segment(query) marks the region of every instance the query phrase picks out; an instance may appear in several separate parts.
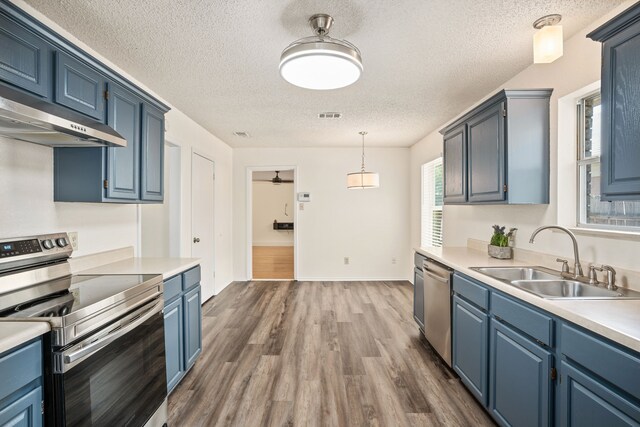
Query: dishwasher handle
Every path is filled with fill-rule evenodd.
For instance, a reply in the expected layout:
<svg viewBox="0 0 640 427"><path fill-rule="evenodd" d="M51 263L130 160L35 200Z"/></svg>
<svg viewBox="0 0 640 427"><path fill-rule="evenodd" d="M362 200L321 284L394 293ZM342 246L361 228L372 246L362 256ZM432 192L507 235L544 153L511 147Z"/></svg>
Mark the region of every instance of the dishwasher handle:
<svg viewBox="0 0 640 427"><path fill-rule="evenodd" d="M438 274L438 271L433 270L429 268L430 263L426 262L423 262L423 267L422 269L424 274L437 281L446 284L448 284L450 280L449 275L449 271L442 268L447 274L447 276L444 276L440 274ZM433 264L435 265L439 267L437 264ZM440 268L437 270L441 270Z"/></svg>

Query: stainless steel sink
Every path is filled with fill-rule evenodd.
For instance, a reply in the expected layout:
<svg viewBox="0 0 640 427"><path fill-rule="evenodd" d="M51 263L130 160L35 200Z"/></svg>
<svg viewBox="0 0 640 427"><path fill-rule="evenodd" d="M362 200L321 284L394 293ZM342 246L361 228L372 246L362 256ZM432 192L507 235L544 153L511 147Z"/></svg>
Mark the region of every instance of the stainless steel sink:
<svg viewBox="0 0 640 427"><path fill-rule="evenodd" d="M564 299L569 298L578 298L582 299L589 298L595 299L620 298L639 298L640 294L625 289L615 290L611 290L571 280L518 280L510 282L512 285L548 299L553 299L560 298ZM630 292L635 293L635 296L627 294Z"/></svg>
<svg viewBox="0 0 640 427"><path fill-rule="evenodd" d="M560 272L542 267L473 267L472 269L479 272L546 299L640 299L640 292L635 291L624 288L619 288L612 290L603 287L563 278Z"/></svg>
<svg viewBox="0 0 640 427"><path fill-rule="evenodd" d="M561 279L561 273L541 267L474 267L472 269L484 274L503 281L510 282L517 280L544 280Z"/></svg>

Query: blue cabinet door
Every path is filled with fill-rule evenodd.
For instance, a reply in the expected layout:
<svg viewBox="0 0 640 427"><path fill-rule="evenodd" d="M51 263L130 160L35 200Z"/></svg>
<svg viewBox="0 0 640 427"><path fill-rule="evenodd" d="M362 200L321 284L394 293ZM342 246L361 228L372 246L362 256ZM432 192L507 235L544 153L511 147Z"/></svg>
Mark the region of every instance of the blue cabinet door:
<svg viewBox="0 0 640 427"><path fill-rule="evenodd" d="M505 127L504 120L505 102L500 102L488 108L467 122L468 141L467 145L469 173L468 180L468 202L496 202L505 200Z"/></svg>
<svg viewBox="0 0 640 427"><path fill-rule="evenodd" d="M105 122L105 99L106 79L96 71L88 66L58 50L56 54L54 102L84 114L102 122Z"/></svg>
<svg viewBox="0 0 640 427"><path fill-rule="evenodd" d="M424 280L423 275L421 270L415 267L414 272L414 319L418 325L421 330L424 331Z"/></svg>
<svg viewBox="0 0 640 427"><path fill-rule="evenodd" d="M11 21L4 16L0 16L0 80L43 97L48 97L49 93L50 62L51 50L49 45L42 39L20 25Z"/></svg>
<svg viewBox="0 0 640 427"><path fill-rule="evenodd" d="M167 388L169 392L178 384L185 372L184 355L184 335L182 298L178 298L166 306L164 310L165 346L166 360Z"/></svg>
<svg viewBox="0 0 640 427"><path fill-rule="evenodd" d="M185 350L186 370L191 367L201 352L202 345L201 328L202 330L201 311L201 290L200 285L183 295L185 315Z"/></svg>
<svg viewBox="0 0 640 427"><path fill-rule="evenodd" d="M0 426L23 427L41 427L43 423L42 405L43 399L42 387L39 386L34 389L26 393L7 405L0 407Z"/></svg>
<svg viewBox="0 0 640 427"><path fill-rule="evenodd" d="M602 170L601 191L601 200L640 200L640 143L638 139L640 132L640 121L638 117L640 109L640 22L637 22L606 41L603 46L602 89L602 142L601 165Z"/></svg>
<svg viewBox="0 0 640 427"><path fill-rule="evenodd" d="M444 135L443 140L444 185L444 204L457 203L465 203L467 200L467 146L466 125L463 124Z"/></svg>
<svg viewBox="0 0 640 427"><path fill-rule="evenodd" d="M107 173L106 198L137 200L139 197L140 173L139 164L140 142L140 109L141 101L135 95L115 84L110 84L109 89L108 116L107 124L127 139L127 147L107 148L107 164L106 169Z"/></svg>
<svg viewBox="0 0 640 427"><path fill-rule="evenodd" d="M147 201L163 201L163 196L164 184L163 180L164 170L164 115L160 110L143 103L142 113L141 174L141 199Z"/></svg>
<svg viewBox="0 0 640 427"><path fill-rule="evenodd" d="M613 427L624 426L640 426L640 407L637 401L632 400L605 386L603 382L587 374L564 361L561 364L561 412L560 425L564 427L601 426Z"/></svg>
<svg viewBox="0 0 640 427"><path fill-rule="evenodd" d="M455 294L453 298L452 351L452 362L453 368L460 376L462 381L482 405L486 406L488 402L488 355L489 319L487 314L467 302Z"/></svg>
<svg viewBox="0 0 640 427"><path fill-rule="evenodd" d="M524 427L529 426L542 427L550 425L552 409L551 403L552 389L551 371L552 365L552 354L493 318L491 322L490 376L490 397L489 409L495 420L502 425Z"/></svg>

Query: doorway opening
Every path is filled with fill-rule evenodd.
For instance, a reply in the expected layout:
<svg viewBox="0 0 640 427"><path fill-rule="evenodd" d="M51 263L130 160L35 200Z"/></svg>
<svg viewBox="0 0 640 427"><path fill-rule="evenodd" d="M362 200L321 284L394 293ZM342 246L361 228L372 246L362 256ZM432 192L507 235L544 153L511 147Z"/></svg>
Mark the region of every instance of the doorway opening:
<svg viewBox="0 0 640 427"><path fill-rule="evenodd" d="M296 223L295 180L295 169L282 167L269 170L250 170L251 183L250 204L250 219L251 229L249 249L251 253L249 259L251 263L251 277L255 280L295 280L295 227Z"/></svg>

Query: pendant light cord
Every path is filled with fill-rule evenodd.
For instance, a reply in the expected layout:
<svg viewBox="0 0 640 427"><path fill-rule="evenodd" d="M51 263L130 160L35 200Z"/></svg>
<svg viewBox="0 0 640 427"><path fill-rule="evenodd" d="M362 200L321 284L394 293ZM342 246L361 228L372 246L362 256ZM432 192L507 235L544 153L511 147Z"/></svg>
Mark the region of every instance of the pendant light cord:
<svg viewBox="0 0 640 427"><path fill-rule="evenodd" d="M364 143L364 139L367 132L363 131L359 133L362 135L362 159L361 172L364 173L365 171L365 162Z"/></svg>

